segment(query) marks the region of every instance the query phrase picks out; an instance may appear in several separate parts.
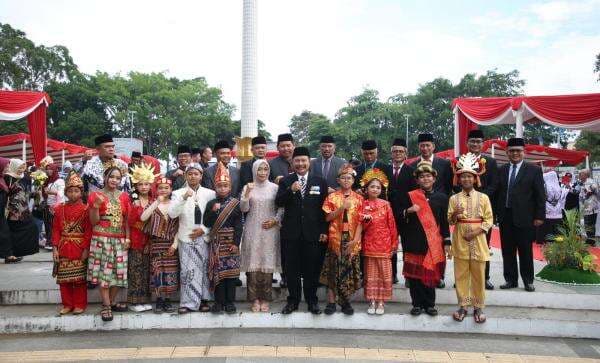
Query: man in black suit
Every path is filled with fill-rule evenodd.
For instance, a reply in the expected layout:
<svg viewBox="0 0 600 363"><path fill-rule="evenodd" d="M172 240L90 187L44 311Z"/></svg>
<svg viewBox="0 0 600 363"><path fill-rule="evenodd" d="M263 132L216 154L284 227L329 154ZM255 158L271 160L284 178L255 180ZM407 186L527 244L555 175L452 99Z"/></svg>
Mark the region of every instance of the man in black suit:
<svg viewBox="0 0 600 363"><path fill-rule="evenodd" d="M496 160L494 158L481 155L481 151L484 139L483 131L478 129L476 130L471 130L468 135L467 146L469 152L485 160L485 172L479 176L480 180L480 186L475 189L487 195L492 206L495 206L495 198L498 185L498 168ZM490 262L487 260L485 270L485 289L493 291L494 287L490 280ZM486 235L488 248L490 244L492 230L491 227ZM459 192L461 187L455 186L454 192Z"/></svg>
<svg viewBox="0 0 600 363"><path fill-rule="evenodd" d="M363 161L356 169L357 174L355 180L354 189L358 190L359 194L363 194L362 193L359 182L363 175L367 170L374 169L379 169L383 171L387 176L389 173L389 165L386 164L378 160L378 151L377 144L375 140L367 140L362 143L361 149ZM382 199L387 199L386 196L381 195Z"/></svg>
<svg viewBox="0 0 600 363"><path fill-rule="evenodd" d="M258 136L251 139L251 150L253 155L252 159L245 161L241 163L240 172L240 183L239 190L241 191L247 183L253 182L252 166L256 160L263 159L266 157L267 147L267 142L265 136Z"/></svg>
<svg viewBox="0 0 600 363"><path fill-rule="evenodd" d="M541 168L535 165L524 161L524 148L525 144L523 138L512 138L508 140L507 151L509 162L499 169L499 181L496 210L500 228L505 284L501 285L500 289L508 289L518 287L518 275L517 252L519 256L520 272L524 284L525 290L531 292L535 290L533 283L534 275L532 245L535 238L535 227L542 225L545 217L545 193L543 177Z"/></svg>
<svg viewBox="0 0 600 363"><path fill-rule="evenodd" d="M405 237L406 227L405 219L402 212L402 206L408 204L408 192L417 188L416 182L413 173L415 168L405 163L407 156L407 148L406 141L401 138L396 138L391 148L392 163L387 175L390 182L389 187L389 199L395 219L397 228L401 239L402 245L406 239ZM397 254L393 254L392 258L393 280L394 285L398 282L397 271Z"/></svg>
<svg viewBox="0 0 600 363"><path fill-rule="evenodd" d="M413 162L412 166L416 169L417 165L422 161L426 161L432 164L433 169L436 170L437 174L436 180L434 186L434 191L442 193L449 197L453 191L452 185L453 179L453 173L450 161L440 158L434 156L435 144L433 134L429 133L423 133L418 135L418 145L420 156ZM445 288L445 269L442 273L442 277L437 288Z"/></svg>
<svg viewBox="0 0 600 363"><path fill-rule="evenodd" d="M282 220L281 235L282 252L285 256L286 262L284 268L287 280L289 294L286 306L282 309L282 314L289 314L298 309L302 290L310 312L316 315L321 313L316 293L323 260L324 244L327 240L327 232L328 228L322 206L327 194L327 184L325 180L311 172L309 174L310 156L307 147L297 147L294 151L292 160L294 173L284 177L279 183L279 187L276 198L277 207L284 207L284 215Z"/></svg>
<svg viewBox="0 0 600 363"><path fill-rule="evenodd" d="M433 134L429 133L423 133L418 135L418 145L420 156L412 164L414 168L422 161L427 161L431 163L433 167L437 172L437 178L434 186L434 190L445 194L449 197L452 193L453 189L452 187L453 173L450 161L442 158L437 158L434 156L435 146Z"/></svg>
<svg viewBox="0 0 600 363"><path fill-rule="evenodd" d="M320 155L311 161L311 165L310 167L311 171L325 179L328 185L330 194L339 188L338 179L338 170L346 163L345 159L335 156L336 145L334 137L330 135L323 135L320 140L319 148L320 150Z"/></svg>

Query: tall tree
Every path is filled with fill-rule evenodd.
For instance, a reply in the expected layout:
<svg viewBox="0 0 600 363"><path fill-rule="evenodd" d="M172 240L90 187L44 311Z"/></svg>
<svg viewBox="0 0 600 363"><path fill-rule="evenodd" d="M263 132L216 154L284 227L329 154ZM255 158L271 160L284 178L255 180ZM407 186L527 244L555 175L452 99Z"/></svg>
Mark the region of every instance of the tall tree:
<svg viewBox="0 0 600 363"><path fill-rule="evenodd" d="M575 147L580 150L587 150L590 154L590 162L596 163L600 163L600 133L590 132L586 131L582 131L576 140Z"/></svg>
<svg viewBox="0 0 600 363"><path fill-rule="evenodd" d="M37 45L26 37L26 33L13 28L8 24L0 23L0 83L2 87L17 90L42 90L46 84L52 81L67 81L79 72L66 47L58 45L49 47L42 45Z"/></svg>

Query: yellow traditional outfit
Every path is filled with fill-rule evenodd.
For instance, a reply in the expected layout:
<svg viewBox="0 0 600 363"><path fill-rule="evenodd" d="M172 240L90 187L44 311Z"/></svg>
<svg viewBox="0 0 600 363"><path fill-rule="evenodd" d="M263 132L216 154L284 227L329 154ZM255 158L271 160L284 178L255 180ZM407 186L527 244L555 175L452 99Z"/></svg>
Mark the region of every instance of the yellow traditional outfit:
<svg viewBox="0 0 600 363"><path fill-rule="evenodd" d="M487 245L486 234L493 224L492 208L488 196L474 189L468 192L463 190L449 198L448 217L449 224L455 226L452 236L452 254L454 258L454 270L457 296L460 307L472 306L480 309L484 307L485 295L485 265L490 256L489 249ZM466 154L461 156L457 164L456 174L471 172L478 181L477 167L478 162L473 154ZM469 241L464 238L467 233L481 228L484 232ZM454 212L459 206L463 208L463 213L453 217Z"/></svg>

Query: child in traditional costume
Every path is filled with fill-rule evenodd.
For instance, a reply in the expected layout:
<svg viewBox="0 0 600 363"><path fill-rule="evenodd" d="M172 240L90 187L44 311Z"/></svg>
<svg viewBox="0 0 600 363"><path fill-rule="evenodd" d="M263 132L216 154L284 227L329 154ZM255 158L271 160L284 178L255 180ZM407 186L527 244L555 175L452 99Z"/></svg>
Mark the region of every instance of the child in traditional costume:
<svg viewBox="0 0 600 363"><path fill-rule="evenodd" d="M403 274L408 281L413 307L410 314L417 316L424 312L432 316L438 313L435 307L435 289L438 285L445 269L446 256L450 251L450 236L447 217L448 197L443 193L434 191L433 187L436 179L437 173L429 161L421 161L414 172L419 188L409 192L409 199L404 203L402 213L406 222L406 239L403 246L404 257Z"/></svg>
<svg viewBox="0 0 600 363"><path fill-rule="evenodd" d="M88 203L91 223L93 227L90 248L90 253L88 263L88 281L95 285L99 285L99 289L102 301L101 317L103 321L113 321L112 311L122 312L127 310L127 305L115 302L120 289L127 288L128 280L127 274L128 258L128 250L130 246L129 227L127 219L130 207L130 198L128 194L119 190L123 176L121 169L113 166L108 168L104 173L104 189L90 193Z"/></svg>
<svg viewBox="0 0 600 363"><path fill-rule="evenodd" d="M131 239L131 246L128 252L128 280L127 300L130 311L139 312L147 311L152 309L152 305L149 304L151 298L151 294L149 285L150 281L150 246L147 242L148 237L144 230L145 223L141 220L141 216L144 211L150 205L150 190L156 176L154 173L154 167L148 165L142 161L141 166L134 165L131 169L130 179L134 188L134 192L130 194L132 202L128 217Z"/></svg>
<svg viewBox="0 0 600 363"><path fill-rule="evenodd" d="M92 228L89 219L87 207L82 201L83 189L83 181L76 172L71 171L66 178L65 190L67 201L59 204L55 207L52 228L52 237L54 269L53 275L60 287L61 299L63 307L60 311L60 315L71 313L77 315L83 313L87 307L87 288L86 284L87 264Z"/></svg>
<svg viewBox="0 0 600 363"><path fill-rule="evenodd" d="M324 311L328 316L336 312L336 302L340 305L343 313L347 315L352 315L354 311L350 303L350 298L361 286L360 252L361 248L360 237L355 234L361 223L360 214L364 198L352 190L356 173L350 164L344 164L338 172L338 181L340 189L328 195L322 208L326 215L326 219L329 223L327 250L319 281L328 287L328 303Z"/></svg>
<svg viewBox="0 0 600 363"><path fill-rule="evenodd" d="M392 287L393 281L391 259L392 254L397 251L398 243L398 234L393 213L389 202L380 198L381 195L385 195L384 189L388 186L389 182L385 174L382 170L374 168L369 170L363 174L360 183L367 197L362 203L361 216L361 225L355 233L355 244L359 243L360 237L362 232L362 249L364 274L364 290L365 298L370 302L367 313L380 315L384 314L384 304L392 298Z"/></svg>
<svg viewBox="0 0 600 363"><path fill-rule="evenodd" d="M170 299L177 291L179 283L179 259L176 251L177 247L174 239L178 229L178 218L172 218L167 214L171 204L172 181L165 177L158 177L155 183L157 198L141 215L141 220L146 223L145 230L149 237L148 243L150 247L150 286L154 291L157 298L154 308L154 313L169 312L173 312L174 308L171 303Z"/></svg>
<svg viewBox="0 0 600 363"><path fill-rule="evenodd" d="M243 228L242 223L242 215L239 204L239 200L231 196L231 183L228 170L220 163L216 171L214 181L216 198L207 203L204 224L211 229L209 237L210 249L208 272L211 290L215 296L215 302L211 309L212 313L220 313L224 311L230 314L237 312L234 304L236 283L240 273L240 254L239 247Z"/></svg>
<svg viewBox="0 0 600 363"><path fill-rule="evenodd" d="M487 244L486 235L494 223L491 204L487 195L474 189L479 183L479 173L484 169L475 154L468 153L461 156L455 166L455 172L462 190L450 198L447 217L450 225L456 225L452 235L452 255L454 259L454 274L459 308L453 315L454 320L461 322L467 314L468 307L473 305L475 322L480 323L485 322L486 318L482 310L484 306L485 294L485 267L490 255Z"/></svg>

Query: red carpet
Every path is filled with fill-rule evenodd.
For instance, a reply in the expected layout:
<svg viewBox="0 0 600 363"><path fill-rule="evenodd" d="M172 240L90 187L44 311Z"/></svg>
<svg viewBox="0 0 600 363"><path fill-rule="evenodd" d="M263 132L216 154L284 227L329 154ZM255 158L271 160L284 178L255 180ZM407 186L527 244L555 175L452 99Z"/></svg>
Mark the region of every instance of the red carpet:
<svg viewBox="0 0 600 363"><path fill-rule="evenodd" d="M499 229L494 227L492 234L490 245L495 248L501 249L501 243ZM535 243L533 245L533 255L535 260L541 261L545 261L542 249L542 245ZM591 247L590 250L591 253L596 256L596 261L599 265L596 271L600 272L600 247Z"/></svg>

